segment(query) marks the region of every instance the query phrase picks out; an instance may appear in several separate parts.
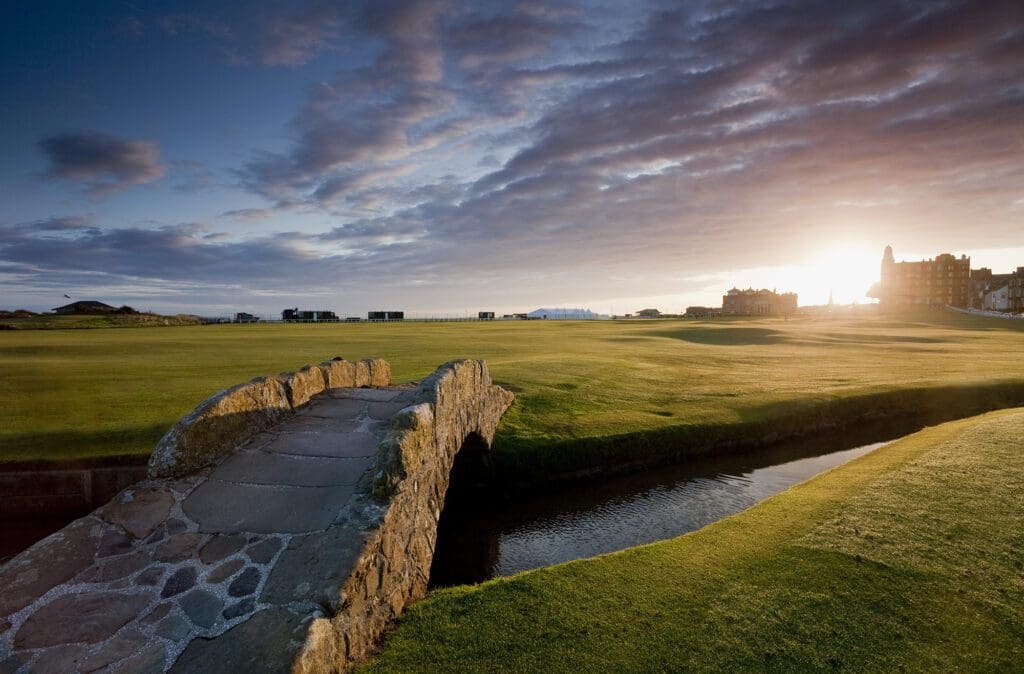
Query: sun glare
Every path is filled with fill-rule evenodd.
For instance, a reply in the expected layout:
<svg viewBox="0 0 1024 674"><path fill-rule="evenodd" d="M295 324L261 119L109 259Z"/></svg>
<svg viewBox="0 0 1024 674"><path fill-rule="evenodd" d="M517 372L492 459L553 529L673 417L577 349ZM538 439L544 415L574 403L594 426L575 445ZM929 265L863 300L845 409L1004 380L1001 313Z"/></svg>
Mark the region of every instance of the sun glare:
<svg viewBox="0 0 1024 674"><path fill-rule="evenodd" d="M872 285L878 281L882 251L859 245L836 245L815 252L807 257L805 263L786 266L753 268L730 273L728 277L730 286L776 289L779 292L797 292L800 306L828 304L830 295L835 304L867 303L874 301L866 296Z"/></svg>
<svg viewBox="0 0 1024 674"><path fill-rule="evenodd" d="M801 304L818 304L827 302L830 290L833 301L837 304L861 303L871 301L866 295L870 287L879 280L880 261L882 256L882 250L874 250L861 246L843 246L828 249L815 256L814 261L809 267L805 285L806 301L801 298Z"/></svg>

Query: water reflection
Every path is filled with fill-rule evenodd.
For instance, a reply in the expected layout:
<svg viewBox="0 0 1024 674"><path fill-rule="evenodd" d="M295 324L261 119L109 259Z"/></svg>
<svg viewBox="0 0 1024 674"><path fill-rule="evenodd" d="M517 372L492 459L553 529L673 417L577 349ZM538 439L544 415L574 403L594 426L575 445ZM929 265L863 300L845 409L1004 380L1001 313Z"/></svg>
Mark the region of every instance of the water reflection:
<svg viewBox="0 0 1024 674"><path fill-rule="evenodd" d="M899 432L881 430L856 436L838 434L808 442L792 443L742 454L689 461L682 465L663 467L625 476L609 478L497 504L490 503L486 495L461 490L454 482L439 527L438 543L431 572L432 587L481 582L489 578L609 552L681 535L743 510L787 488L881 446L884 440L912 431L906 427ZM853 442L873 440L850 448Z"/></svg>

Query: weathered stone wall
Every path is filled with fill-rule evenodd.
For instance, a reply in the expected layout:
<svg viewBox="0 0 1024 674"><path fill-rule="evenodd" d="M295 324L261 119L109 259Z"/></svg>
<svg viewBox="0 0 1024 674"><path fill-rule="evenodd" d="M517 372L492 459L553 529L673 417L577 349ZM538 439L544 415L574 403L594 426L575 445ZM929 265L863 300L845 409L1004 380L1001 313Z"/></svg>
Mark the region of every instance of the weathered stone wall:
<svg viewBox="0 0 1024 674"><path fill-rule="evenodd" d="M153 478L177 477L189 474L212 464L227 455L259 433L291 416L299 408L307 404L312 397L331 388L388 386L391 376L389 363L380 359L367 359L355 363L336 358L316 366L307 365L296 372L287 372L274 377L258 377L248 382L220 392L205 400L175 424L159 442L150 458L148 475Z"/></svg>
<svg viewBox="0 0 1024 674"><path fill-rule="evenodd" d="M314 619L309 629L306 643L294 666L296 673L343 671L371 654L384 630L408 604L426 595L438 524L456 455L468 438L490 445L498 423L515 396L492 383L484 361L466 360L446 363L419 385L412 403L392 417L390 431L378 448L378 460L372 496L381 505L375 526L364 529L365 547L342 589L341 605L334 617Z"/></svg>

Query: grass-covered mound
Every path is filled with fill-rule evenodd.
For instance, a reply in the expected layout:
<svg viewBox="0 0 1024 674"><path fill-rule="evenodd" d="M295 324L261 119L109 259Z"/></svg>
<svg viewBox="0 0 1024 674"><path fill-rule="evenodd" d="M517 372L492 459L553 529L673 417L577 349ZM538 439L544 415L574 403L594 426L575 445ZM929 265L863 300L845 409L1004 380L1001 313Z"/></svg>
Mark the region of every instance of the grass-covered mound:
<svg viewBox="0 0 1024 674"><path fill-rule="evenodd" d="M676 539L467 587L438 591L410 608L370 671L787 671L1019 671L1024 656L1024 411L1019 408L929 428L782 493L738 515Z"/></svg>
<svg viewBox="0 0 1024 674"><path fill-rule="evenodd" d="M116 312L97 314L40 314L30 315L20 312L2 312L9 315L0 315L0 329L15 330L53 330L138 327L194 326L202 324L202 320L199 316L181 314L169 316L135 311L122 313Z"/></svg>
<svg viewBox="0 0 1024 674"><path fill-rule="evenodd" d="M454 357L486 358L496 381L517 392L519 397L499 428L494 457L501 475L547 473L668 451L683 453L708 441L786 433L807 423L827 425L873 412L902 413L926 404L954 416L1024 402L1024 323L932 312L900 320L881 317L689 321L503 321L472 323L217 325L155 330L67 330L0 333L0 460L50 459L147 453L174 422L210 394L258 375L272 374L337 355L353 359L380 355L391 362L396 381L417 380Z"/></svg>

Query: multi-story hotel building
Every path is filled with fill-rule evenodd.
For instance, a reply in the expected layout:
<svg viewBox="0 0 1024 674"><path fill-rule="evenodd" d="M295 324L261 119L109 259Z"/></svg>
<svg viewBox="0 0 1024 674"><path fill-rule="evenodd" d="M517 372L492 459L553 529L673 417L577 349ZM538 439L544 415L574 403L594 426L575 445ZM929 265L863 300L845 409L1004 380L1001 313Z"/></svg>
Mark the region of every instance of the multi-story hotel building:
<svg viewBox="0 0 1024 674"><path fill-rule="evenodd" d="M965 255L959 258L949 254L940 254L933 259L911 262L895 262L891 246L887 246L881 263L880 302L883 306L893 307L918 306L944 306L969 307L970 258Z"/></svg>
<svg viewBox="0 0 1024 674"><path fill-rule="evenodd" d="M1009 310L1016 313L1024 312L1024 267L1017 267L1016 272L1012 274L1010 279L1008 280Z"/></svg>

